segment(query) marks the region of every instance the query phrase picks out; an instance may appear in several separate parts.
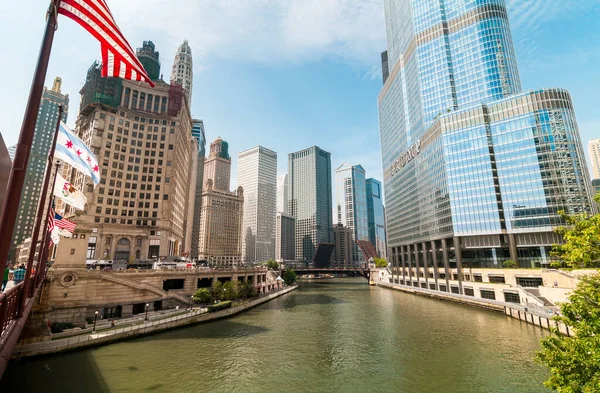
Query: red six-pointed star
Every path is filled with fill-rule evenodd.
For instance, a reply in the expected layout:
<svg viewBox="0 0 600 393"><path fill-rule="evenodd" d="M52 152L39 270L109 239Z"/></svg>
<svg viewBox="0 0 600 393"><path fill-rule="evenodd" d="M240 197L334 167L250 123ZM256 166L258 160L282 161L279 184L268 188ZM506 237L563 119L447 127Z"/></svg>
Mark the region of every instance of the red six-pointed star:
<svg viewBox="0 0 600 393"><path fill-rule="evenodd" d="M75 152L79 155L80 155L83 153L79 150L78 150Z"/></svg>
<svg viewBox="0 0 600 393"><path fill-rule="evenodd" d="M95 166L94 166L93 170L94 172L98 172L99 168L97 165Z"/></svg>
<svg viewBox="0 0 600 393"><path fill-rule="evenodd" d="M89 155L87 158L88 163L89 162L91 162L91 159Z"/></svg>
<svg viewBox="0 0 600 393"><path fill-rule="evenodd" d="M69 139L66 144L67 148L72 148L73 146L73 144Z"/></svg>

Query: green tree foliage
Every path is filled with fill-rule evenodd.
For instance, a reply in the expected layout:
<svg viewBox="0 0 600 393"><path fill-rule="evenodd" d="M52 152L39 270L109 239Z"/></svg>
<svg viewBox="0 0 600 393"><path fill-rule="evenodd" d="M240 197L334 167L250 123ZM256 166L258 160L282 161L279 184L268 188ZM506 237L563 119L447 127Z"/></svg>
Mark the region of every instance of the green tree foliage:
<svg viewBox="0 0 600 393"><path fill-rule="evenodd" d="M211 297L211 292L206 288L200 288L195 292L193 296L193 300L196 302L202 303L206 303L210 302L212 295Z"/></svg>
<svg viewBox="0 0 600 393"><path fill-rule="evenodd" d="M222 300L223 298L223 284L215 278L213 281L213 284L210 290L212 298L212 300Z"/></svg>
<svg viewBox="0 0 600 393"><path fill-rule="evenodd" d="M600 273L590 276L584 277L569 298L569 302L560 305L562 315L554 318L571 327L577 332L575 337L562 336L554 327L552 335L541 340L542 349L536 356L537 361L545 365L550 369L551 377L545 382L545 386L561 393L589 393L600 392Z"/></svg>
<svg viewBox="0 0 600 393"><path fill-rule="evenodd" d="M278 270L279 268L279 263L272 259L271 259L266 262L266 266L271 270Z"/></svg>
<svg viewBox="0 0 600 393"><path fill-rule="evenodd" d="M557 228L556 232L563 236L565 243L560 245L553 245L552 254L561 258L568 267L573 268L595 268L600 267L600 215L590 216L586 214L582 214L571 216L567 215L564 211L559 211L560 214L567 224L567 226ZM600 204L600 192L593 199Z"/></svg>
<svg viewBox="0 0 600 393"><path fill-rule="evenodd" d="M239 285L237 280L233 280L231 281L227 281L223 286L224 291L223 299L228 300L233 300L238 298L239 292Z"/></svg>
<svg viewBox="0 0 600 393"><path fill-rule="evenodd" d="M286 285L293 285L297 280L297 276L294 270L290 269L287 269L284 273L283 277L282 277Z"/></svg>
<svg viewBox="0 0 600 393"><path fill-rule="evenodd" d="M383 258L377 258L379 257L375 258L374 257L375 264L377 268L386 268L388 265L387 260Z"/></svg>
<svg viewBox="0 0 600 393"><path fill-rule="evenodd" d="M512 260L509 259L509 260L504 261L502 264L504 268L508 268L508 269L517 267L516 266L516 262Z"/></svg>
<svg viewBox="0 0 600 393"><path fill-rule="evenodd" d="M255 289L251 283L247 281L243 283L240 287L239 292L239 297L243 299L254 297L256 296L256 292Z"/></svg>

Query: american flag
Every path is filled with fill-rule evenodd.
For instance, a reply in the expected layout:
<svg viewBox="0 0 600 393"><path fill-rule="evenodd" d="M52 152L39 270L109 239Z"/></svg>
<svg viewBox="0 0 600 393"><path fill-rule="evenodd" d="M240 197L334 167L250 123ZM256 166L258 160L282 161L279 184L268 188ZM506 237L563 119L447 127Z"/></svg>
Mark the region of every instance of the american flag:
<svg viewBox="0 0 600 393"><path fill-rule="evenodd" d="M60 0L58 12L72 19L82 26L100 42L102 58L102 76L118 77L124 79L148 82L153 87L155 86L142 65L128 42L119 29L113 17L105 0Z"/></svg>
<svg viewBox="0 0 600 393"><path fill-rule="evenodd" d="M48 224L47 222L48 230L48 241L49 241L48 245L49 249L53 244L53 242L50 234L51 234L55 226L55 206L53 200L50 204L50 206L48 216Z"/></svg>
<svg viewBox="0 0 600 393"><path fill-rule="evenodd" d="M60 215L56 213L55 212L55 216L54 225L57 227L65 230L72 233L74 230L76 226L76 224Z"/></svg>

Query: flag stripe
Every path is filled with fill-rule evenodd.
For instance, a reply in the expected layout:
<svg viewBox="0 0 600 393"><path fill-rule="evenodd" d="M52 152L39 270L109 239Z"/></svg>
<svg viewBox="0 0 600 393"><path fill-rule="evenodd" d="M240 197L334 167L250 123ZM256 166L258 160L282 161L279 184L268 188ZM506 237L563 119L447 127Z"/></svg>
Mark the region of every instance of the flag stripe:
<svg viewBox="0 0 600 393"><path fill-rule="evenodd" d="M105 1L101 0L61 0L59 8L59 13L74 20L84 28L100 42L103 62L102 69L102 76L120 77L124 74L126 79L146 81L154 88L154 84L150 79L143 66L118 27ZM131 77L127 78L129 73Z"/></svg>

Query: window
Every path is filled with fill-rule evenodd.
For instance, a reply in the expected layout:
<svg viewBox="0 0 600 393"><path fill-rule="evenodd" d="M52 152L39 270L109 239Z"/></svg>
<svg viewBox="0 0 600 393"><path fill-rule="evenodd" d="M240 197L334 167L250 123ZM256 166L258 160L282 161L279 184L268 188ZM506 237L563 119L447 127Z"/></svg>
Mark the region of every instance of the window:
<svg viewBox="0 0 600 393"><path fill-rule="evenodd" d="M86 257L88 259L93 259L95 255L96 246L97 238L96 236L90 236L88 241L88 245Z"/></svg>
<svg viewBox="0 0 600 393"><path fill-rule="evenodd" d="M509 303L515 303L520 304L520 298L518 293L506 292L504 292L505 301Z"/></svg>
<svg viewBox="0 0 600 393"><path fill-rule="evenodd" d="M455 286L451 286L451 292L455 294L459 294L460 293L459 288L460 287Z"/></svg>
<svg viewBox="0 0 600 393"><path fill-rule="evenodd" d="M482 289L480 290L481 294L481 298L486 299L492 300L496 300L495 293L495 291L491 290L484 290Z"/></svg>
<svg viewBox="0 0 600 393"><path fill-rule="evenodd" d="M464 290L464 295L469 296L475 296L474 291L474 289L473 288L469 288L465 287Z"/></svg>
<svg viewBox="0 0 600 393"><path fill-rule="evenodd" d="M439 286L439 290L443 292L447 292L447 288L446 285L440 284Z"/></svg>
<svg viewBox="0 0 600 393"><path fill-rule="evenodd" d="M516 277L517 285L524 287L532 288L536 288L540 286L543 286L543 279L540 277L530 278L526 278Z"/></svg>
<svg viewBox="0 0 600 393"><path fill-rule="evenodd" d="M489 278L489 282L492 283L505 283L505 278L504 276L494 275L490 275Z"/></svg>

